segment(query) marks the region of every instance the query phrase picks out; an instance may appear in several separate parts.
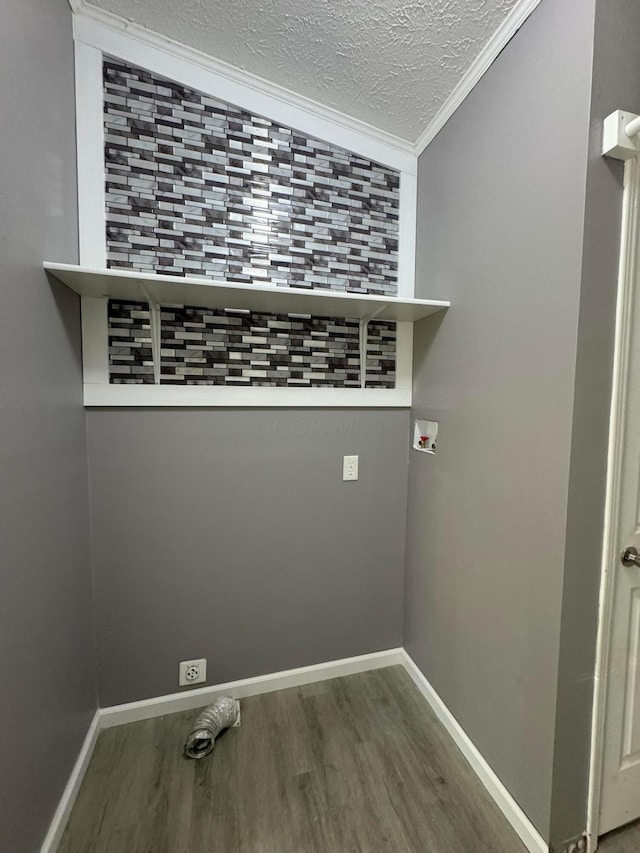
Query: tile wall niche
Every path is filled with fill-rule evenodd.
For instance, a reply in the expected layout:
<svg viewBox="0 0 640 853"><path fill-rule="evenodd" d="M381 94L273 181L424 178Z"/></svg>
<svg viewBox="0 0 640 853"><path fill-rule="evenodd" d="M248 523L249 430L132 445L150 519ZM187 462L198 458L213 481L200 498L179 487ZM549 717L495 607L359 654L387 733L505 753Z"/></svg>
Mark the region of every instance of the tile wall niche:
<svg viewBox="0 0 640 853"><path fill-rule="evenodd" d="M358 321L348 319L216 310L179 306L161 306L161 339L160 384L197 385L359 388L361 383ZM115 384L150 383L154 382L149 310L145 303L110 300L109 305L109 337L110 381ZM395 381L395 323L375 321L369 324L366 388L393 388Z"/></svg>
<svg viewBox="0 0 640 853"><path fill-rule="evenodd" d="M120 61L104 57L104 104L107 266L181 276L207 277L232 282L313 288L397 296L399 172ZM181 306L162 308L161 383L174 384L311 387L360 387L358 320L206 310ZM111 383L153 383L149 309L147 304L109 302L109 370ZM373 321L369 326L366 387L395 387L396 324Z"/></svg>

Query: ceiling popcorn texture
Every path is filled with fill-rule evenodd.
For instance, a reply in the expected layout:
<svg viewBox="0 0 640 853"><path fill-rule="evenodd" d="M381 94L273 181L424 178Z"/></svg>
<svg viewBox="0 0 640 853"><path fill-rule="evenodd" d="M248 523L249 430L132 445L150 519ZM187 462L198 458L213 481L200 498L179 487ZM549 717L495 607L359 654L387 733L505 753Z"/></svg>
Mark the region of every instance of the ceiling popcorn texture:
<svg viewBox="0 0 640 853"><path fill-rule="evenodd" d="M414 143L512 8L517 0L432 0L417 2L359 0L174 0L90 0L86 4L110 12L290 90Z"/></svg>

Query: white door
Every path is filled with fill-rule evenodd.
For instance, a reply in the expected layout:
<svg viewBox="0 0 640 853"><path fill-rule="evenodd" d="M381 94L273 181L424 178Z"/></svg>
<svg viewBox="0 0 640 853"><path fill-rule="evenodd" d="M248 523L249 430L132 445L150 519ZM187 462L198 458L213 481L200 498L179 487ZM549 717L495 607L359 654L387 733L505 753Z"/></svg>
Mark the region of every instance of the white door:
<svg viewBox="0 0 640 853"><path fill-rule="evenodd" d="M598 834L602 834L640 817L640 562L624 565L620 556L629 548L640 550L640 290L638 254L640 247L637 186L633 204L627 210L626 221L627 235L623 233L620 298L618 310L618 374L614 381L614 400L610 458L615 469L613 479L614 488L610 496L612 526L607 570L611 573L611 612L608 659L606 669L606 695ZM626 179L640 182L638 166L629 164ZM627 194L634 188L626 186Z"/></svg>

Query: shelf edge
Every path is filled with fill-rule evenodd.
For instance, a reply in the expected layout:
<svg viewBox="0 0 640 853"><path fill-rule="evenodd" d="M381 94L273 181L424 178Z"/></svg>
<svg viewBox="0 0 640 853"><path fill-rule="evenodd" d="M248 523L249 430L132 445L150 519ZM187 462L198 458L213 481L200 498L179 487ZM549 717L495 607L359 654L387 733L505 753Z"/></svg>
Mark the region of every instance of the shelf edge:
<svg viewBox="0 0 640 853"><path fill-rule="evenodd" d="M146 407L253 408L409 408L411 404L411 389L403 388L387 389L293 388L251 386L246 388L215 386L195 386L145 385L137 384L125 385L84 383L84 406L88 408L115 407Z"/></svg>

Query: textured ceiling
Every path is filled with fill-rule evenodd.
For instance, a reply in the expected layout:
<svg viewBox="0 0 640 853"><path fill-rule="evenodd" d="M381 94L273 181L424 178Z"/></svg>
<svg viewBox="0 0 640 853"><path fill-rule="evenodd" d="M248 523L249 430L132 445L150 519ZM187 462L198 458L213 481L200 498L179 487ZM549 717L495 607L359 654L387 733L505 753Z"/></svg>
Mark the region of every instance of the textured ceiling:
<svg viewBox="0 0 640 853"><path fill-rule="evenodd" d="M90 4L160 33L233 65L414 143L517 0L427 0L419 3L399 0L157 0L155 0L86 0Z"/></svg>

